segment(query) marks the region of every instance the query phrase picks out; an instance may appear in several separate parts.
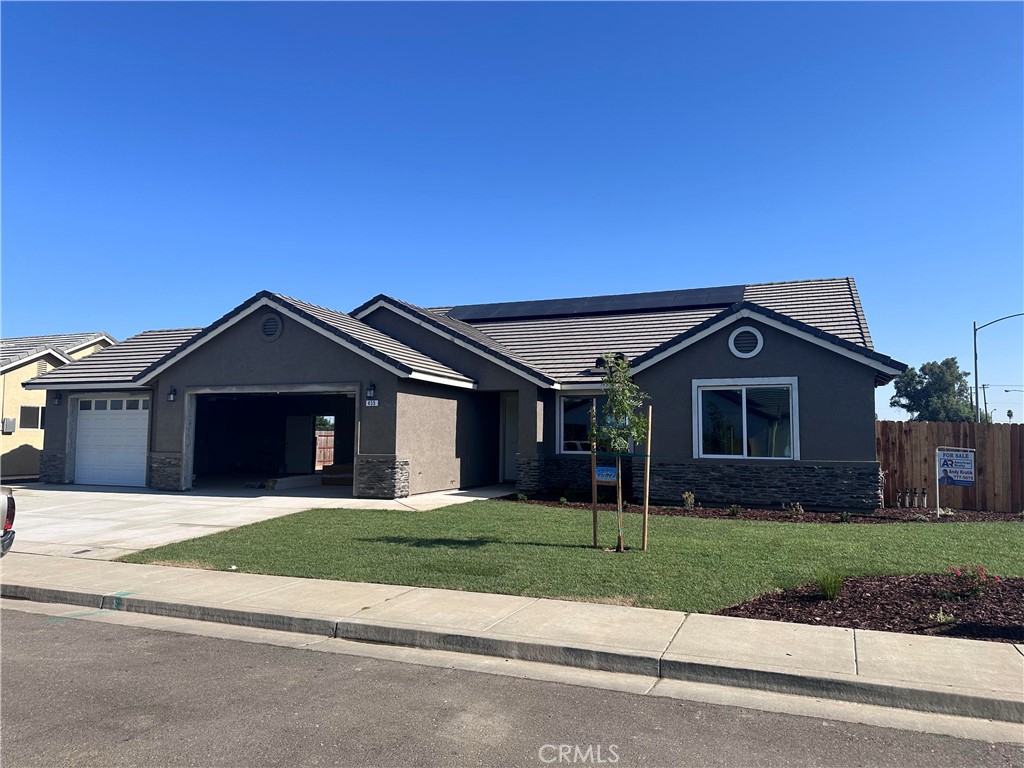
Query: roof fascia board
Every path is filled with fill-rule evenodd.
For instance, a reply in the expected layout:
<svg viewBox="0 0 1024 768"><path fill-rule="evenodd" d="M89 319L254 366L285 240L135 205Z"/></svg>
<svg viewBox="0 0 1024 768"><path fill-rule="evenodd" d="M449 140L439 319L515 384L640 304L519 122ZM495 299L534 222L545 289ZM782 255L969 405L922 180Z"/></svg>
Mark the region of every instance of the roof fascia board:
<svg viewBox="0 0 1024 768"><path fill-rule="evenodd" d="M6 365L0 367L0 373L4 373L8 371L21 366L27 364L47 355L52 355L63 361L66 365L74 360L58 350L49 347L12 361Z"/></svg>
<svg viewBox="0 0 1024 768"><path fill-rule="evenodd" d="M729 325L744 319L751 318L764 324L831 351L847 358L866 365L894 377L900 374L899 370L873 359L791 326L748 308L744 308L713 324L707 328L683 340L636 367L632 368L631 373L636 374L654 365Z"/></svg>
<svg viewBox="0 0 1024 768"><path fill-rule="evenodd" d="M590 383L564 383L557 387L560 391L568 393L576 392L581 393L587 393L597 391L603 391L603 384L600 382L594 382Z"/></svg>
<svg viewBox="0 0 1024 768"><path fill-rule="evenodd" d="M460 388L476 390L477 386L476 382L459 380L428 374L417 372L413 372L406 377L410 379L427 382L447 385Z"/></svg>
<svg viewBox="0 0 1024 768"><path fill-rule="evenodd" d="M453 343L474 353L538 386L546 388L557 388L557 383L553 381L545 381L530 374L512 365L479 347L466 342L435 324L411 314L385 300L381 300L361 310L353 316L360 320L374 311L381 308L389 310L409 321L420 326Z"/></svg>
<svg viewBox="0 0 1024 768"><path fill-rule="evenodd" d="M149 390L153 388L127 381L98 382L65 382L59 383L27 382L22 385L24 389L61 391L78 390L101 390L105 389L122 390Z"/></svg>

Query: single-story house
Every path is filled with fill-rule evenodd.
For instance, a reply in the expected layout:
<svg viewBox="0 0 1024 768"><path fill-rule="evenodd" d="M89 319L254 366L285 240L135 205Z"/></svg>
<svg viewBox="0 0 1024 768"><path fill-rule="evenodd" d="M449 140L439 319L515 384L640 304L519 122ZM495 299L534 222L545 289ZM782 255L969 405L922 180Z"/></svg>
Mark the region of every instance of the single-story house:
<svg viewBox="0 0 1024 768"><path fill-rule="evenodd" d="M33 478L39 475L39 460L46 420L45 392L26 390L22 385L29 380L115 343L115 339L103 332L90 332L0 339L0 442L0 475L4 480Z"/></svg>
<svg viewBox="0 0 1024 768"><path fill-rule="evenodd" d="M608 296L425 308L380 294L346 314L271 292L257 294L206 327L149 331L27 382L29 389L46 389L50 412L41 469L45 481L133 485L184 491L207 476L242 475L272 477L313 472L313 426L317 415L335 418L335 467L350 468L355 497L394 498L422 492L513 481L523 493L589 488L590 462L587 428L590 402L601 397L601 372L595 361L606 352L626 354L636 383L651 396L654 412L650 497L672 503L691 490L702 503L779 504L791 501L818 508L866 508L880 504L880 475L875 453L873 392L907 367L875 350L852 277ZM638 489L644 462L635 460L629 468Z"/></svg>

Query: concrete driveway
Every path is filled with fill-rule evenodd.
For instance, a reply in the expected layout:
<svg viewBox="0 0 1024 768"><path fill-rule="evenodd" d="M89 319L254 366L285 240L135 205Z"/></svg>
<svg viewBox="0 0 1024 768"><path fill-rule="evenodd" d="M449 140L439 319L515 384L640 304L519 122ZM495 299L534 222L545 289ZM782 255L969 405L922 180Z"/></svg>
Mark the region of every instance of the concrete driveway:
<svg viewBox="0 0 1024 768"><path fill-rule="evenodd" d="M423 511L484 498L491 498L509 493L510 485L423 494L400 500L353 499L349 487L318 486L277 492L261 490L197 490L180 493L144 489L73 485L13 484L17 504L15 552L109 560L131 552L205 535L312 508L389 509Z"/></svg>

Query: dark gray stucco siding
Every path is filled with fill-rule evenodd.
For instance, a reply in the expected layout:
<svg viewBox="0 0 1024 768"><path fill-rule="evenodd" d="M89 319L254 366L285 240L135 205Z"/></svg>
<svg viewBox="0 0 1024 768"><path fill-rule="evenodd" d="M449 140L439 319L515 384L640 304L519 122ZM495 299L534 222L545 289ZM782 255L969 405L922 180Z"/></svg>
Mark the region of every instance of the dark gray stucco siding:
<svg viewBox="0 0 1024 768"><path fill-rule="evenodd" d="M497 483L499 454L499 393L479 392L408 380L399 383L397 431L397 456L409 460L409 494L440 490Z"/></svg>
<svg viewBox="0 0 1024 768"><path fill-rule="evenodd" d="M693 458L692 379L776 377L797 377L798 384L801 461L875 461L874 371L867 366L752 319L746 319L719 331L636 375L636 383L651 395L654 412L651 450L657 460ZM749 359L736 358L727 347L730 332L741 326L755 326L763 335L764 345L759 354Z"/></svg>
<svg viewBox="0 0 1024 768"><path fill-rule="evenodd" d="M362 318L365 322L477 381L477 392L512 391L518 392L518 454L531 455L544 450L546 425L544 408L538 404L538 387L520 374L503 367L389 310L381 308ZM493 439L496 445L499 437L496 431ZM552 444L549 436L547 444ZM547 414L552 413L549 406Z"/></svg>
<svg viewBox="0 0 1024 768"><path fill-rule="evenodd" d="M257 328L263 312L258 311L221 333L161 373L154 398L151 447L154 452L182 452L185 392L190 388L226 386L267 386L293 384L358 383L360 390L357 405L360 433L359 452L366 454L395 454L397 376L371 361L285 316L283 332L273 343L264 341ZM378 407L364 408L362 393L371 379L376 384ZM180 394L174 403L166 402L166 390L173 385Z"/></svg>
<svg viewBox="0 0 1024 768"><path fill-rule="evenodd" d="M387 309L380 308L362 318L363 322L403 342L411 347L473 379L477 384L477 389L483 391L506 391L517 390L524 384L531 383L520 375L483 357L479 354L444 338L432 331L408 320Z"/></svg>

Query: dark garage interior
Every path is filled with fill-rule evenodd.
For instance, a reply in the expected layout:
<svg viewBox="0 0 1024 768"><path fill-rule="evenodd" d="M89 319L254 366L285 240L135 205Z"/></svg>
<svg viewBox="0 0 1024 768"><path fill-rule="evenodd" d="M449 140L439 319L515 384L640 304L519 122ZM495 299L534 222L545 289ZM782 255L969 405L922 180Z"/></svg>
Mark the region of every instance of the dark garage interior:
<svg viewBox="0 0 1024 768"><path fill-rule="evenodd" d="M318 416L334 417L334 466L351 466L354 454L355 402L352 394L334 393L299 394L246 393L242 394L204 394L196 397L196 424L193 472L198 479L235 476L259 480L314 473L316 448L315 421Z"/></svg>

